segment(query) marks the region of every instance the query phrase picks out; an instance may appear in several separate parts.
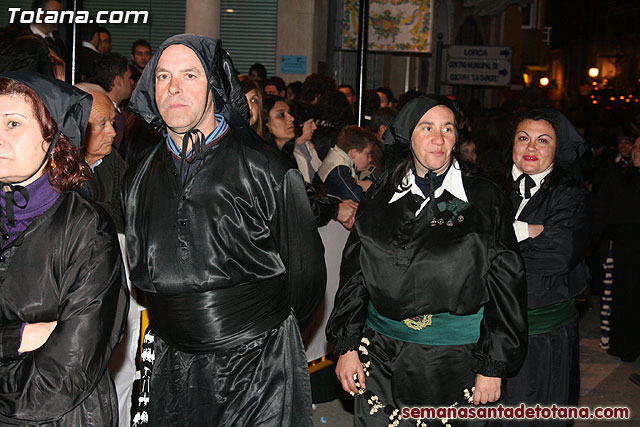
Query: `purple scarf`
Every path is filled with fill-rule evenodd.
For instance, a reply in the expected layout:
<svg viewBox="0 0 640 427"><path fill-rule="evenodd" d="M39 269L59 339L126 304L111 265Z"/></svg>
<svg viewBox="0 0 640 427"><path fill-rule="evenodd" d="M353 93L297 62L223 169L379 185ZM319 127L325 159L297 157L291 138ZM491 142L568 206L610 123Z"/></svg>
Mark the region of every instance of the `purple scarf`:
<svg viewBox="0 0 640 427"><path fill-rule="evenodd" d="M37 218L51 208L60 195L54 190L49 181L47 172L45 173L35 181L25 187L29 195L28 203L18 191L14 192L15 203L13 207L15 224L8 224L7 218L5 194L4 188L0 188L0 220L2 223L2 236L0 236L0 247L3 249L20 235Z"/></svg>

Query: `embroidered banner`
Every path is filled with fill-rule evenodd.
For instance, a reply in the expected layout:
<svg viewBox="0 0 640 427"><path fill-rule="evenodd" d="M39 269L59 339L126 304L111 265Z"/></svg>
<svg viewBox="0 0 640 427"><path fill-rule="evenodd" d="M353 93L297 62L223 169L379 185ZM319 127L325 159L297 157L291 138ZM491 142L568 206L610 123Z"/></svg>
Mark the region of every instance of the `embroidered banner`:
<svg viewBox="0 0 640 427"><path fill-rule="evenodd" d="M426 53L431 51L431 30L433 21L432 6L432 0L370 0L369 13L368 48L371 51L416 52ZM342 49L357 49L358 23L360 0L344 0L344 10L342 26Z"/></svg>

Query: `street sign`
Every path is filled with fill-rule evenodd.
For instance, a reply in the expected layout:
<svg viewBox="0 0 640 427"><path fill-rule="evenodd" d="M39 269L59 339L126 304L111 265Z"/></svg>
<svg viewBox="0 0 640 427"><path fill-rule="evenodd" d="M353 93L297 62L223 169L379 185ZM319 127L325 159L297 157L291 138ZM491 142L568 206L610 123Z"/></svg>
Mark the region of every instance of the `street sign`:
<svg viewBox="0 0 640 427"><path fill-rule="evenodd" d="M510 47L490 46L461 46L457 45L448 47L448 58L446 66L446 75L445 79L449 84L464 85L475 85L508 86L511 82L511 59L512 51Z"/></svg>
<svg viewBox="0 0 640 427"><path fill-rule="evenodd" d="M307 56L300 56L282 55L280 58L280 74L307 74Z"/></svg>
<svg viewBox="0 0 640 427"><path fill-rule="evenodd" d="M454 45L448 47L448 53L449 57L457 58L480 59L498 59L511 60L512 48L503 46L472 46Z"/></svg>
<svg viewBox="0 0 640 427"><path fill-rule="evenodd" d="M460 58L450 58L447 62L446 79L450 84L479 85L487 85L502 86L509 85L511 78L510 74L511 62L503 60L476 60Z"/></svg>

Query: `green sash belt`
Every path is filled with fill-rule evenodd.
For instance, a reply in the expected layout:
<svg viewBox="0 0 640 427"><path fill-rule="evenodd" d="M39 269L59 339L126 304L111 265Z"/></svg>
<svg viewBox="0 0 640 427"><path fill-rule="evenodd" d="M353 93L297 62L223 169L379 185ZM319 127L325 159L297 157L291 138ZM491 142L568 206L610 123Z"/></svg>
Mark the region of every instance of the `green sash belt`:
<svg viewBox="0 0 640 427"><path fill-rule="evenodd" d="M578 318L578 313L574 299L572 300L536 309L529 310L528 315L529 335L535 335L553 331L569 324Z"/></svg>
<svg viewBox="0 0 640 427"><path fill-rule="evenodd" d="M380 315L370 301L368 308L366 323L372 329L381 334L398 340L425 345L460 345L476 343L480 336L480 324L483 318L484 307L481 307L477 313L469 315L453 315L449 313L442 313L418 316L400 321L393 320Z"/></svg>

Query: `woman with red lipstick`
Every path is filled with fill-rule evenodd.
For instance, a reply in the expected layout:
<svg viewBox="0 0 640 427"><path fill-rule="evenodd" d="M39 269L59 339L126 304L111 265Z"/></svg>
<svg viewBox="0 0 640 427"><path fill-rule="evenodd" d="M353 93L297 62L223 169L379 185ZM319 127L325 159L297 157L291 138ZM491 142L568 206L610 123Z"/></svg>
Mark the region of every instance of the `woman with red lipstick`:
<svg viewBox="0 0 640 427"><path fill-rule="evenodd" d="M356 426L410 425L400 420L408 407L486 404L500 399L502 379L516 374L526 353L526 288L523 263L510 221L510 202L494 183L471 172L457 160L459 109L457 103L444 96L418 96L403 107L384 134L386 172L365 194L358 208L355 227L344 250L341 268L341 282L327 327L328 339L336 342L335 353L340 356L335 370L344 390L358 395L354 402ZM484 425L483 421L452 420L446 422L452 426ZM440 420L414 420L411 425L441 425Z"/></svg>
<svg viewBox="0 0 640 427"><path fill-rule="evenodd" d="M507 380L504 389L504 403L512 405L520 404L563 405L574 403L570 389L578 374L578 335L575 299L587 286L590 277L584 259L590 236L591 212L591 196L581 183L578 162L587 147L583 139L566 117L553 109L535 109L518 118L513 129L512 171L513 185L509 190L515 213L513 225L525 263L528 293L528 353L518 375ZM535 425L548 425L537 420Z"/></svg>

